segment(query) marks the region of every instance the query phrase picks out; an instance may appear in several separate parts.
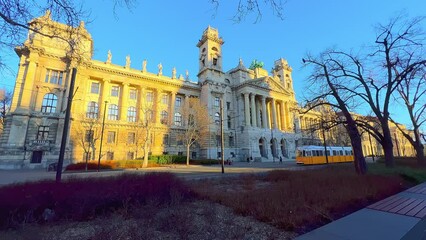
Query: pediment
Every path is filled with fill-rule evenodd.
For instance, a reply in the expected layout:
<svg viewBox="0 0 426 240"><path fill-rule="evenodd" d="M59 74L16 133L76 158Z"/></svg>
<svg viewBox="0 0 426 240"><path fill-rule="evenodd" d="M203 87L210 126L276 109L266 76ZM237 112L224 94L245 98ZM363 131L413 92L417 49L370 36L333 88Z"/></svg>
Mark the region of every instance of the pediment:
<svg viewBox="0 0 426 240"><path fill-rule="evenodd" d="M246 82L250 85L263 88L268 90L271 91L282 93L289 93L281 84L271 77L265 77L257 79L256 79L252 81Z"/></svg>

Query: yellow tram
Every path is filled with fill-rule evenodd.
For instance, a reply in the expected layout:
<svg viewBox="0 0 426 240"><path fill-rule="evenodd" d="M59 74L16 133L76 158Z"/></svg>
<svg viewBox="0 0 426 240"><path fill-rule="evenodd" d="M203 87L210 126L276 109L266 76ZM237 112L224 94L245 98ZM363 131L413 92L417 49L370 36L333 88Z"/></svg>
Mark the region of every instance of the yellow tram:
<svg viewBox="0 0 426 240"><path fill-rule="evenodd" d="M297 147L296 160L297 164L303 164L307 165L316 164L323 164L327 163L324 148L324 146L303 146ZM354 160L352 148L351 147L333 146L328 146L326 147L328 159L328 163L351 162Z"/></svg>

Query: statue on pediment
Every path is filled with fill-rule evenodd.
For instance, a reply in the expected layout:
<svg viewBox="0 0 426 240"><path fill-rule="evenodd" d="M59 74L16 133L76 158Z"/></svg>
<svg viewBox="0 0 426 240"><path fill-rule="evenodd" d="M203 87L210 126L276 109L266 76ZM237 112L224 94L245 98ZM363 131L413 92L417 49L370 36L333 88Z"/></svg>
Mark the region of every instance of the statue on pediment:
<svg viewBox="0 0 426 240"><path fill-rule="evenodd" d="M125 67L128 68L130 68L131 60L130 59L130 55L127 55L126 58L126 63Z"/></svg>
<svg viewBox="0 0 426 240"><path fill-rule="evenodd" d="M177 68L173 67L172 72L172 79L175 79L176 77L176 69Z"/></svg>
<svg viewBox="0 0 426 240"><path fill-rule="evenodd" d="M112 54L110 50L108 50L107 59L106 63L111 63L112 59Z"/></svg>
<svg viewBox="0 0 426 240"><path fill-rule="evenodd" d="M162 71L163 67L161 63L159 63L158 66L158 76L162 76Z"/></svg>
<svg viewBox="0 0 426 240"><path fill-rule="evenodd" d="M148 60L144 59L142 65L142 72L146 72L146 69L147 61Z"/></svg>

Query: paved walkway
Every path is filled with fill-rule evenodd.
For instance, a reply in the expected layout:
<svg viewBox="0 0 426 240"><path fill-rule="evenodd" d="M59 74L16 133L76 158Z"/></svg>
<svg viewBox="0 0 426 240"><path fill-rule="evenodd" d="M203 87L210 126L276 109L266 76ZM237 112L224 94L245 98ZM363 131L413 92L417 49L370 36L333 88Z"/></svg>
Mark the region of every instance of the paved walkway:
<svg viewBox="0 0 426 240"><path fill-rule="evenodd" d="M356 212L296 238L298 240L360 240L368 240L387 239L385 240L400 239L409 240L426 239L426 182L400 193L382 200Z"/></svg>

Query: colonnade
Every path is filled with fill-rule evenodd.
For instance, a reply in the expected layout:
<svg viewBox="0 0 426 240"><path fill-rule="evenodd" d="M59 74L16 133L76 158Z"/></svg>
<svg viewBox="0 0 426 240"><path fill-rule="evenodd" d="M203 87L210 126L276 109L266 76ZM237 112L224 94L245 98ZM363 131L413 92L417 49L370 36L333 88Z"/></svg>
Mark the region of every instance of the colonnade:
<svg viewBox="0 0 426 240"><path fill-rule="evenodd" d="M249 126L259 128L265 128L283 130L287 130L291 129L292 123L290 116L290 111L289 107L290 103L286 101L277 99L267 96L259 94L251 93L243 93L244 101L244 114L245 126Z"/></svg>

